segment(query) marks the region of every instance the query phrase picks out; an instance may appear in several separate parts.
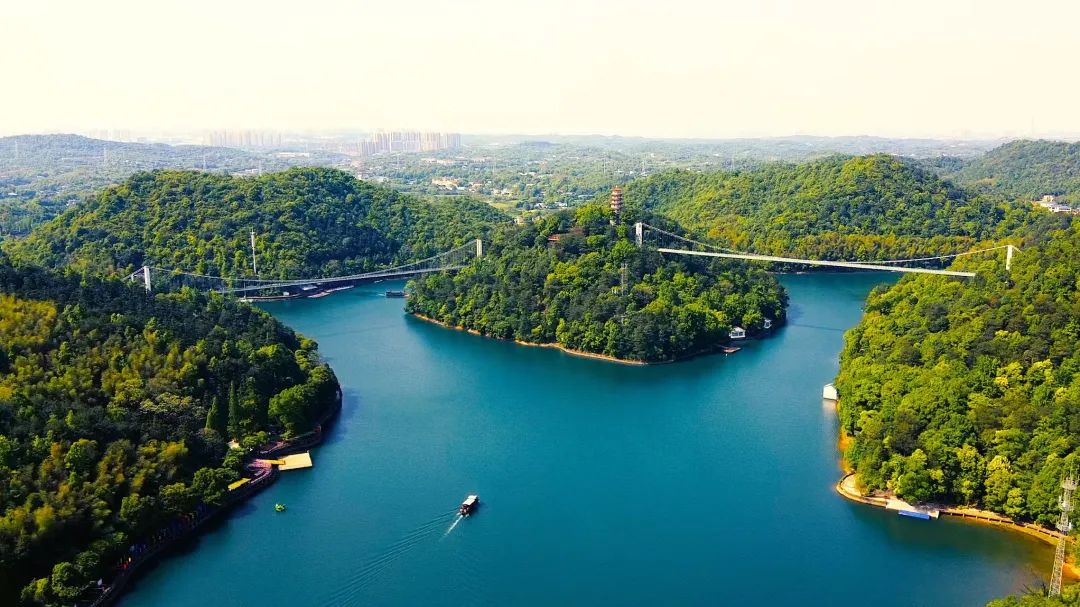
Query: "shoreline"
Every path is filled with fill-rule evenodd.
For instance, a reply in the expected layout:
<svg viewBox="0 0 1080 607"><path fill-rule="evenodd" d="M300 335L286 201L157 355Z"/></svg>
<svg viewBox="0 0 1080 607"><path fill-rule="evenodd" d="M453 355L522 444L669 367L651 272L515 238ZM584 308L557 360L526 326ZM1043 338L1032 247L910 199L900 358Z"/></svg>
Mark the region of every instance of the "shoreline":
<svg viewBox="0 0 1080 607"><path fill-rule="evenodd" d="M569 355L605 361L620 364L638 366L646 366L660 364L668 364L676 361L667 361L656 363L619 358L607 355L570 349L555 343L543 343L527 342L522 340L502 338L485 335L474 329L452 325L418 313L406 312L411 316L424 321L450 330L463 331L469 334L504 342L510 342L518 345L543 348L555 349Z"/></svg>
<svg viewBox="0 0 1080 607"><path fill-rule="evenodd" d="M719 348L696 352L672 360L651 362L631 359L623 359L603 354L570 349L557 343L545 343L531 342L515 339L503 338L485 335L474 329L449 324L418 313L407 312L408 315L424 321L450 330L463 331L472 335L503 342L509 342L523 346L554 349L569 355L583 358L587 358L619 364L635 366L654 366L672 364L688 360L700 356L721 353Z"/></svg>
<svg viewBox="0 0 1080 607"><path fill-rule="evenodd" d="M271 465L266 472L235 491L227 493L224 504L207 511L194 522L193 526L133 560L113 578L99 597L88 604L88 607L105 607L114 604L124 597L128 584L137 579L144 565L154 562L185 542L197 538L208 523L227 521L227 514L235 507L247 501L277 481L281 473ZM245 462L306 450L320 445L343 408L343 393L339 385L335 404L320 418L313 430L284 442L255 450L252 456L245 458Z"/></svg>
<svg viewBox="0 0 1080 607"><path fill-rule="evenodd" d="M1011 518L991 511L972 508L966 508L950 505L937 508L941 515L953 517L965 522L996 527L1007 532L1018 533L1040 540L1054 548L1063 536L1060 532L1042 527L1036 524L1016 521ZM834 486L835 491L847 500L870 506L886 509L889 499L885 496L863 494L856 485L854 468L850 465L844 455L854 438L839 428L837 446L841 456L839 462L843 475ZM1064 576L1074 580L1080 580L1080 564L1072 562L1067 558L1064 567ZM1067 536L1066 541L1075 541ZM839 411L839 400L835 406Z"/></svg>
<svg viewBox="0 0 1080 607"><path fill-rule="evenodd" d="M996 527L1007 532L1018 533L1040 540L1054 548L1063 536L1060 532L1044 528L1035 524L1016 521L1008 517L990 511L973 508L964 508L953 506L944 506L937 509L941 515L956 518L964 522ZM855 472L846 471L834 487L835 491L849 501L885 509L887 508L888 498L884 496L863 494L855 485ZM1080 565L1066 560L1064 571L1066 577L1075 580L1080 580ZM1067 541L1072 541L1066 536Z"/></svg>

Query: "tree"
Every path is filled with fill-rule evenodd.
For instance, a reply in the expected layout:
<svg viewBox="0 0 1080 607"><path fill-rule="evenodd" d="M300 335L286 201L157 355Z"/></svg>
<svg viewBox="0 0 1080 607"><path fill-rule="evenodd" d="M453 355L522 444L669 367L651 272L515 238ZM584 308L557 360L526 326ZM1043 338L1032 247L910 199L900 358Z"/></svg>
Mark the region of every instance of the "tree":
<svg viewBox="0 0 1080 607"><path fill-rule="evenodd" d="M316 399L315 391L310 384L303 384L284 389L270 399L269 414L277 418L284 426L288 434L294 435L306 429L307 421L305 413Z"/></svg>
<svg viewBox="0 0 1080 607"><path fill-rule="evenodd" d="M227 429L229 436L235 438L241 436L241 425L244 417L239 398L237 394L235 383L230 383L228 393L228 416Z"/></svg>
<svg viewBox="0 0 1080 607"><path fill-rule="evenodd" d="M185 513L193 509L196 501L194 493L183 483L173 483L162 488L160 495L160 499L161 505L167 513L174 515Z"/></svg>
<svg viewBox="0 0 1080 607"><path fill-rule="evenodd" d="M228 485L237 477L233 471L225 468L202 468L196 472L192 480L191 487L192 494L198 499L207 504L218 506L223 505Z"/></svg>
<svg viewBox="0 0 1080 607"><path fill-rule="evenodd" d="M222 407L219 398L215 396L212 401L211 406L207 414L205 428L209 430L214 430L223 436L227 436L229 425L229 411Z"/></svg>
<svg viewBox="0 0 1080 607"><path fill-rule="evenodd" d="M65 465L72 473L80 475L85 475L89 473L97 458L97 445L96 441L85 439L78 439L69 448L65 458Z"/></svg>
<svg viewBox="0 0 1080 607"><path fill-rule="evenodd" d="M987 467L987 477L985 483L985 503L987 507L994 510L1003 511L1008 499L1009 493L1012 488L1012 480L1013 476L1010 463L1007 457L998 454L989 463Z"/></svg>
<svg viewBox="0 0 1080 607"><path fill-rule="evenodd" d="M903 472L897 480L897 494L904 499L917 502L923 502L930 501L934 496L935 492L931 475L927 467L927 457L921 449L917 449L905 460Z"/></svg>

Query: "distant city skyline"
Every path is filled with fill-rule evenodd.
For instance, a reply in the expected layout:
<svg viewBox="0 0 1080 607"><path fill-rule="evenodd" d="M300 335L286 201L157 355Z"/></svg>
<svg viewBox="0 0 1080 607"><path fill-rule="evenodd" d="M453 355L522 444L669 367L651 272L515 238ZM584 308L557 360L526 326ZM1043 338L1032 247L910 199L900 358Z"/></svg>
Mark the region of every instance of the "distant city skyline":
<svg viewBox="0 0 1080 607"><path fill-rule="evenodd" d="M1032 0L1021 5L999 0L913 0L902 4L833 0L810 3L792 0L732 1L557 0L519 3L473 0L451 3L422 0L372 4L335 0L314 0L301 6L281 0L165 3L106 0L95 3L17 0L0 6L0 21L7 25L0 52L6 58L0 134L125 130L130 132L390 130L498 135L600 135L712 139L798 135L962 139L1025 137L1080 138L1080 114L1073 109L1080 85L1073 75L1080 39L1063 29L1080 21L1080 4L1061 0Z"/></svg>

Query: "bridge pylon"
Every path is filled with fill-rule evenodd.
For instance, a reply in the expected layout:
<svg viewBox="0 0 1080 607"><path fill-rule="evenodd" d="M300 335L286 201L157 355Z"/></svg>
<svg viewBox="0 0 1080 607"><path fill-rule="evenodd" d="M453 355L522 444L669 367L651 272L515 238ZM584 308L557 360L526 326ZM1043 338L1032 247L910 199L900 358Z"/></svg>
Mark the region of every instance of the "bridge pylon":
<svg viewBox="0 0 1080 607"><path fill-rule="evenodd" d="M644 242L644 226L643 222L636 222L634 225L635 233L635 237L636 243L638 247L642 247Z"/></svg>
<svg viewBox="0 0 1080 607"><path fill-rule="evenodd" d="M475 242L476 250L476 258L482 258L483 254L483 243L482 239L477 238Z"/></svg>
<svg viewBox="0 0 1080 607"><path fill-rule="evenodd" d="M150 267L145 265L134 272L127 277L127 281L133 282L140 278L144 284L145 289L147 292L151 292L152 288L151 289Z"/></svg>

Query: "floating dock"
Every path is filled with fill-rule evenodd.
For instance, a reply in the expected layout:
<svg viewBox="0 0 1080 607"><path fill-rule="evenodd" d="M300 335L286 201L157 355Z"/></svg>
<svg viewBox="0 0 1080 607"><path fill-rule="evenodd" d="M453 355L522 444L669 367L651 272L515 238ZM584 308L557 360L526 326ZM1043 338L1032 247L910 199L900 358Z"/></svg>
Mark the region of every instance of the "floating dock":
<svg viewBox="0 0 1080 607"><path fill-rule="evenodd" d="M266 465L277 465L280 472L283 471L313 467L313 463L311 458L310 451L296 454L284 456L278 459L261 459L256 460Z"/></svg>
<svg viewBox="0 0 1080 607"><path fill-rule="evenodd" d="M924 520L938 519L940 515L940 510L932 508L915 506L899 499L892 498L887 500L885 506L887 509L895 511L902 516Z"/></svg>
<svg viewBox="0 0 1080 607"><path fill-rule="evenodd" d="M284 471L296 469L309 468L313 466L313 463L309 452L306 452L297 454L285 456L279 466L279 471Z"/></svg>
<svg viewBox="0 0 1080 607"><path fill-rule="evenodd" d="M249 478L242 478L228 485L228 490L232 491L250 482L252 480Z"/></svg>

